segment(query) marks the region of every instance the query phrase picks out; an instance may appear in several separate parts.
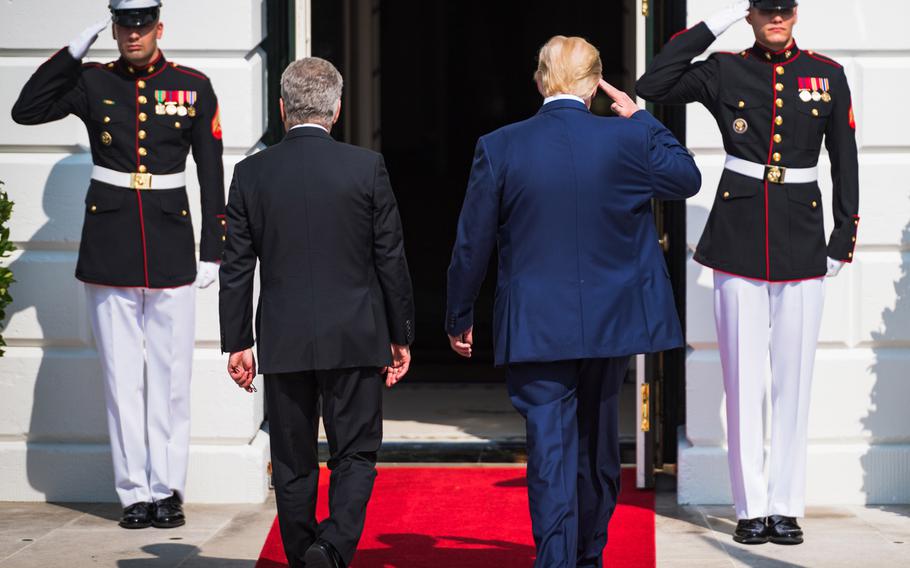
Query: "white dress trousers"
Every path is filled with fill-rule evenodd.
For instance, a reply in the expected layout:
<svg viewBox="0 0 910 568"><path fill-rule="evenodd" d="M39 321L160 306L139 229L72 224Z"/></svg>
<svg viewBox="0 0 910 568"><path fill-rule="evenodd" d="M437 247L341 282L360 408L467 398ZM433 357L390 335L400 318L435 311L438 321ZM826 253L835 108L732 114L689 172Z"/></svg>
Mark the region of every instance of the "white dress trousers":
<svg viewBox="0 0 910 568"><path fill-rule="evenodd" d="M824 302L824 278L792 282L767 282L714 272L714 296L715 318L726 398L728 457L732 489L737 519L748 519L773 515L800 517L804 515L808 416L814 361ZM766 368L769 349L771 366L771 438L767 481L764 474L764 405L767 377Z"/></svg>
<svg viewBox="0 0 910 568"><path fill-rule="evenodd" d="M168 289L128 288L86 284L93 330L104 376L107 413L116 490L123 506L163 499L175 493L183 498L186 479L190 423L190 383L194 344L195 288L191 285Z"/></svg>

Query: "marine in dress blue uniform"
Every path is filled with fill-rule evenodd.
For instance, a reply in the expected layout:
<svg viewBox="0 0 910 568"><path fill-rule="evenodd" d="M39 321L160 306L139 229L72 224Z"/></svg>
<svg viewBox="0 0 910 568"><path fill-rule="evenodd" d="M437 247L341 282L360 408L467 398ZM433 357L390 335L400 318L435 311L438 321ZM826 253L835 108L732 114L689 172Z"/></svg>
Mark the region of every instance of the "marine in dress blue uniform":
<svg viewBox="0 0 910 568"><path fill-rule="evenodd" d="M116 489L125 510L120 525L129 528L180 526L184 521L181 505L185 486L189 436L189 392L194 336L195 288L208 286L216 278L225 232L221 126L217 99L209 79L201 72L167 60L156 44L163 28L159 24L160 0L111 0L111 17L92 26L38 68L23 88L11 114L19 124L43 124L74 114L84 122L89 136L93 164L92 177L86 197L76 277L86 283L95 337L105 377L108 415ZM196 161L201 192L201 235L198 267L184 171L190 148ZM122 57L107 63L82 63L87 50L112 19ZM141 62L132 44L150 51ZM143 367L147 365L148 381L144 387Z"/></svg>
<svg viewBox="0 0 910 568"><path fill-rule="evenodd" d="M822 312L825 276L832 277L854 258L858 226L858 169L855 122L849 85L842 65L819 53L801 49L791 37L797 14L795 0L747 0L671 38L637 83L637 93L646 100L666 104L702 103L717 120L727 154L724 169L694 260L714 270L715 314L726 395L730 476L738 523L734 539L751 545L769 541L796 545L804 538L795 518L804 515L807 427L811 379ZM755 45L736 53L714 53L703 61L694 62L724 30L747 15L756 32ZM831 161L833 231L825 238L822 197L818 184L818 158L824 141ZM764 450L763 405L769 344L772 364L772 409L770 479L763 478ZM761 42L766 30L789 29L790 36L773 48Z"/></svg>

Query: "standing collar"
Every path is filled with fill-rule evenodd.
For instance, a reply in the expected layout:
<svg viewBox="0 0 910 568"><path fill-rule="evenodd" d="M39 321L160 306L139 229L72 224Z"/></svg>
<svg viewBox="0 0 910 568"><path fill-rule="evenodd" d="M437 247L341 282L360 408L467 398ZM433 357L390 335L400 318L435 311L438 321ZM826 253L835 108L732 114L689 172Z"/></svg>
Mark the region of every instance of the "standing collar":
<svg viewBox="0 0 910 568"><path fill-rule="evenodd" d="M143 67L135 67L127 61L121 56L117 62L118 69L124 74L131 77L142 78L158 72L166 66L167 62L164 56L163 51L159 49L157 57L150 63Z"/></svg>
<svg viewBox="0 0 910 568"><path fill-rule="evenodd" d="M795 40L792 40L789 46L784 49L777 51L772 50L762 45L756 41L750 50L751 55L762 61L773 64L780 63L786 63L798 56L800 52Z"/></svg>

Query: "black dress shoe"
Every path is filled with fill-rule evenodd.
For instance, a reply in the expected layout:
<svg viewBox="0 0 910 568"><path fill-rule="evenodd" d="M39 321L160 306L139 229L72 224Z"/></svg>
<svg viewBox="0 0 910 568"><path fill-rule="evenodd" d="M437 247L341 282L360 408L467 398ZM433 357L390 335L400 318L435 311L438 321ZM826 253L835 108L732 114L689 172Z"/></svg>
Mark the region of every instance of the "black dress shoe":
<svg viewBox="0 0 910 568"><path fill-rule="evenodd" d="M152 512L153 504L145 502L137 502L125 508L119 522L120 527L128 529L138 529L150 527L152 523Z"/></svg>
<svg viewBox="0 0 910 568"><path fill-rule="evenodd" d="M767 522L769 538L772 543L783 545L795 545L803 543L803 532L795 518L777 515L770 515Z"/></svg>
<svg viewBox="0 0 910 568"><path fill-rule="evenodd" d="M156 502L152 517L152 525L157 528L175 528L184 525L186 521L182 506L180 499L175 494L165 499Z"/></svg>
<svg viewBox="0 0 910 568"><path fill-rule="evenodd" d="M751 519L742 519L738 521L733 537L734 541L743 544L751 545L758 544L763 544L768 542L768 528L763 518L755 518Z"/></svg>
<svg viewBox="0 0 910 568"><path fill-rule="evenodd" d="M337 550L329 542L322 540L318 540L308 548L304 556L304 560L306 568L345 568L345 564Z"/></svg>

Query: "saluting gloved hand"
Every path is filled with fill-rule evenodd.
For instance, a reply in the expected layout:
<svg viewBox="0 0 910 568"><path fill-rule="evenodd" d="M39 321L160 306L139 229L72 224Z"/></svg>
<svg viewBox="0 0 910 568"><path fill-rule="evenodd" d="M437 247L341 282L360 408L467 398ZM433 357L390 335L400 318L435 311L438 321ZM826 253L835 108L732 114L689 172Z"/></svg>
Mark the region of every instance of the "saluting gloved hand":
<svg viewBox="0 0 910 568"><path fill-rule="evenodd" d="M111 20L111 16L107 16L103 21L100 21L87 28L69 44L68 49L69 53L77 60L81 60L86 54L93 43L97 40L98 36L107 26Z"/></svg>
<svg viewBox="0 0 910 568"><path fill-rule="evenodd" d="M219 264L214 262L200 261L197 271L197 276L194 284L198 289L206 288L214 282L218 276Z"/></svg>
<svg viewBox="0 0 910 568"><path fill-rule="evenodd" d="M751 5L750 0L740 0L728 8L711 16L704 21L715 37L718 37L734 24L746 16Z"/></svg>
<svg viewBox="0 0 910 568"><path fill-rule="evenodd" d="M845 263L842 261L836 260L829 257L827 259L827 264L828 270L826 276L829 277L833 277L837 276L840 271Z"/></svg>

